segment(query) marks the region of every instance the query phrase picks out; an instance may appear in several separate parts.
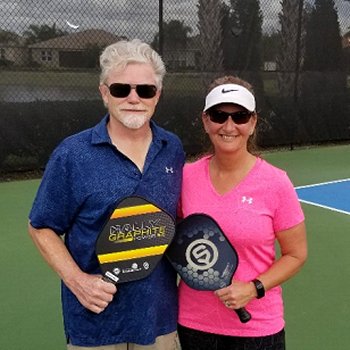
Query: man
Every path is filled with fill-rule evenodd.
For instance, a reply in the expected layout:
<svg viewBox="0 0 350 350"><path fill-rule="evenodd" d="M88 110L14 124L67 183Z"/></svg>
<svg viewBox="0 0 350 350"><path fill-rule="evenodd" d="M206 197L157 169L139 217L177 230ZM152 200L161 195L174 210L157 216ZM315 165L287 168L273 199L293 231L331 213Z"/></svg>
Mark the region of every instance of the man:
<svg viewBox="0 0 350 350"><path fill-rule="evenodd" d="M175 216L181 185L181 178L184 155L180 140L174 135L162 129L151 120L160 97L165 68L160 56L148 45L136 39L131 41L121 41L107 47L100 56L101 73L99 90L108 113L99 124L92 128L67 138L59 145L50 158L30 214L29 233L48 264L54 269L62 280L62 300L65 332L69 349L144 349L161 350L174 349L176 336L177 306L176 276L167 260L163 258L152 273L142 280L116 285L102 280L95 252L95 245L98 234L116 202L129 195L140 195Z"/></svg>

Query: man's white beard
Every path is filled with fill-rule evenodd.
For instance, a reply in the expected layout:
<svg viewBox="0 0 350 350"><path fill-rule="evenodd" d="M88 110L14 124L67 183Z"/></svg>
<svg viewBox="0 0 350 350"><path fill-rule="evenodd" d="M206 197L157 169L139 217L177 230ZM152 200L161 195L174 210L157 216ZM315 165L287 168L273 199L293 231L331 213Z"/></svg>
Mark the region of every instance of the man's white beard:
<svg viewBox="0 0 350 350"><path fill-rule="evenodd" d="M150 117L145 114L143 115L133 115L128 114L128 115L121 116L119 117L119 121L126 127L132 129L138 129L145 125L150 119Z"/></svg>

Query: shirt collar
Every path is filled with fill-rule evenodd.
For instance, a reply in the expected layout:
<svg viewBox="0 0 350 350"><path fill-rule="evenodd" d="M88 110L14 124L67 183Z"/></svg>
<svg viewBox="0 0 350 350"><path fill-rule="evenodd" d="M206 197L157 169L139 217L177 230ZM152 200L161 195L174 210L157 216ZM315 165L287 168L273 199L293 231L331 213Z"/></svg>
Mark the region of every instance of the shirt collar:
<svg viewBox="0 0 350 350"><path fill-rule="evenodd" d="M107 130L107 125L110 117L107 113L100 122L93 128L92 133L92 144L101 144L105 143L112 144L112 143ZM153 135L153 142L160 143L167 143L169 139L169 134L164 129L159 127L151 118L150 123Z"/></svg>
<svg viewBox="0 0 350 350"><path fill-rule="evenodd" d="M112 144L107 130L107 124L109 120L109 114L108 114L103 117L103 118L94 128L93 126L92 135L92 144L97 144L108 143Z"/></svg>

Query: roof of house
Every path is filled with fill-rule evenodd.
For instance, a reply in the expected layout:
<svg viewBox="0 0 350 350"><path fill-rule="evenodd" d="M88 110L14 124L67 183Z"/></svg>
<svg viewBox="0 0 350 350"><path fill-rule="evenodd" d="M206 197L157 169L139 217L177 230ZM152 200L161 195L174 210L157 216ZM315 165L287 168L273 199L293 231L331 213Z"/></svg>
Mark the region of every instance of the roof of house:
<svg viewBox="0 0 350 350"><path fill-rule="evenodd" d="M48 49L60 49L77 50L81 50L86 49L87 46L92 45L96 45L100 47L104 47L124 38L103 30L95 29L90 29L84 31L58 37L30 45L29 44L29 48Z"/></svg>

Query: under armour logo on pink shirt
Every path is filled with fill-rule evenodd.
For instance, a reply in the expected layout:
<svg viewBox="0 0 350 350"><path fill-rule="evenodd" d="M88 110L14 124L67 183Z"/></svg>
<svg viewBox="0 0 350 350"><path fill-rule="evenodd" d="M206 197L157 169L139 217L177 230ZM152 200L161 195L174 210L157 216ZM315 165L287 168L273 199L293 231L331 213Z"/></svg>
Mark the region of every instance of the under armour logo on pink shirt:
<svg viewBox="0 0 350 350"><path fill-rule="evenodd" d="M252 204L253 203L253 199L254 198L250 197L243 196L241 202L244 203Z"/></svg>

